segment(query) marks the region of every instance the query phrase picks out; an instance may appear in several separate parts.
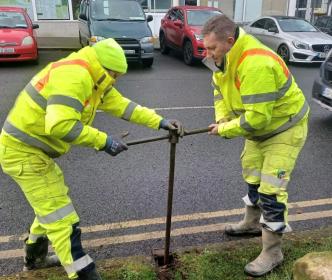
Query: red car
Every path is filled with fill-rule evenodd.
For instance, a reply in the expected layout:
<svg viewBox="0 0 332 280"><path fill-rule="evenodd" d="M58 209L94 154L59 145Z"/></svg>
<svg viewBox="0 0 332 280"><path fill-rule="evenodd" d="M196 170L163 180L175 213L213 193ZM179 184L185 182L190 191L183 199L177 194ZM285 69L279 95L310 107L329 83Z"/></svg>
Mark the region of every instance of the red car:
<svg viewBox="0 0 332 280"><path fill-rule="evenodd" d="M11 61L17 61L30 60L36 63L38 62L38 53L36 37L35 30L33 29L39 28L39 24L33 24L25 9L17 7L8 7L0 6L0 62Z"/></svg>
<svg viewBox="0 0 332 280"><path fill-rule="evenodd" d="M170 49L179 50L183 52L183 59L186 64L191 65L198 59L200 60L205 57L205 51L201 34L201 29L207 20L216 15L222 14L222 12L217 8L201 6L177 6L170 9L161 21L161 25L159 34L160 46L160 50L162 54L167 54Z"/></svg>

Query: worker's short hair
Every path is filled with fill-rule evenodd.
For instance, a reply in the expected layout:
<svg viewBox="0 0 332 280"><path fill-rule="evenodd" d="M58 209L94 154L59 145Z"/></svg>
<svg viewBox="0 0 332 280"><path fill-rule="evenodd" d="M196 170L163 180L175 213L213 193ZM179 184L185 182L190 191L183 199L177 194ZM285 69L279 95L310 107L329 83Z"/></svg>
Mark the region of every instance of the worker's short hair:
<svg viewBox="0 0 332 280"><path fill-rule="evenodd" d="M202 30L202 35L205 36L211 33L215 33L215 34L219 40L224 40L228 38L229 37L234 36L237 25L230 19L225 15L217 15L208 20L205 24Z"/></svg>

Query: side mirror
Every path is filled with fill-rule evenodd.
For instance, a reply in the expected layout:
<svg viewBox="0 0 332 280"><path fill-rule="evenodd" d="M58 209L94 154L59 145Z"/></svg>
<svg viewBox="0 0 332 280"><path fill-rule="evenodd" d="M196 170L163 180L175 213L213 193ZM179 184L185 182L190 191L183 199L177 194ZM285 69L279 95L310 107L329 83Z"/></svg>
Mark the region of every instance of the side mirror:
<svg viewBox="0 0 332 280"><path fill-rule="evenodd" d="M180 27L181 29L182 25L183 25L181 20L175 20L174 23L174 25Z"/></svg>
<svg viewBox="0 0 332 280"><path fill-rule="evenodd" d="M151 22L153 20L153 16L152 15L148 15L147 18L147 22Z"/></svg>
<svg viewBox="0 0 332 280"><path fill-rule="evenodd" d="M278 28L276 27L270 27L269 29L268 27L268 32L278 33Z"/></svg>
<svg viewBox="0 0 332 280"><path fill-rule="evenodd" d="M87 21L87 16L84 14L79 14L79 18L83 20Z"/></svg>
<svg viewBox="0 0 332 280"><path fill-rule="evenodd" d="M33 29L38 29L39 28L39 24L37 24L33 23L32 26Z"/></svg>

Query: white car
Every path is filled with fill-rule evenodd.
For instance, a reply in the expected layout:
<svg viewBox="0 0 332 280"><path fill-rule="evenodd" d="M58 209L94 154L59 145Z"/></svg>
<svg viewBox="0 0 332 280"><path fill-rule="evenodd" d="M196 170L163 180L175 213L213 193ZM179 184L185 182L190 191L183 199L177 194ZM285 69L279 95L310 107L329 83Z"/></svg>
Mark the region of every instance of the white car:
<svg viewBox="0 0 332 280"><path fill-rule="evenodd" d="M285 62L305 62L307 63L320 62L324 61L330 49L332 49L332 37L320 31L304 19L295 17L283 16L265 16L267 17L262 17L243 27L247 33L252 34L264 44L274 50L283 58Z"/></svg>

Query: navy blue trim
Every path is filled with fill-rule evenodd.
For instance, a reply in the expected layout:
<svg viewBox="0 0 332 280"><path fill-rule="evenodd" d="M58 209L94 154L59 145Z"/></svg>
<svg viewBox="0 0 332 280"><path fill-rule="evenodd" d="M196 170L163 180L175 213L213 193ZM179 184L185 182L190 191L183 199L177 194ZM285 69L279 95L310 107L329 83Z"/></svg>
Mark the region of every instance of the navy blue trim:
<svg viewBox="0 0 332 280"><path fill-rule="evenodd" d="M285 222L284 217L284 212L286 208L284 204L277 201L276 195L269 195L261 193L259 193L259 199L258 204L261 209L264 219L267 222Z"/></svg>
<svg viewBox="0 0 332 280"><path fill-rule="evenodd" d="M257 205L259 198L258 189L260 185L259 184L255 185L257 184L252 184L248 183L248 196L250 201L255 205Z"/></svg>

